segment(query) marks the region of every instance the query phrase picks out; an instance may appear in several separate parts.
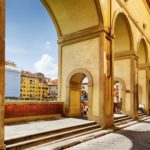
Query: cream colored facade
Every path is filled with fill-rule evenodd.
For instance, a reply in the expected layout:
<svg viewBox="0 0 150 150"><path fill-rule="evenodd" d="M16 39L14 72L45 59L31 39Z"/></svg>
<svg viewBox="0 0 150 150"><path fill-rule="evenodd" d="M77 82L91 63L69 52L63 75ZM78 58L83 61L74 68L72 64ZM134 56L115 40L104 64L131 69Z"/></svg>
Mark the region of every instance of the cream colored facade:
<svg viewBox="0 0 150 150"><path fill-rule="evenodd" d="M64 113L68 116L80 116L80 110L81 86L81 82L86 76L88 79L88 98L89 107L88 120L94 120L100 124L102 128L108 128L114 124L113 111L113 91L114 79L124 84L125 91L124 108L123 112L136 120L138 117L138 107L139 103L144 104L144 109L145 113L149 114L150 103L149 92L149 74L150 66L149 62L150 56L150 9L145 0L77 0L41 0L52 18L56 28L58 36L59 68L59 81L58 100L63 101L65 105ZM0 78L0 115L1 119L0 126L2 132L0 132L0 142L1 148L4 144L4 133L3 118L4 96L4 74L4 28L4 0L1 0L0 5L2 8L0 12L1 25L0 32L1 45L0 60L0 67L1 71Z"/></svg>

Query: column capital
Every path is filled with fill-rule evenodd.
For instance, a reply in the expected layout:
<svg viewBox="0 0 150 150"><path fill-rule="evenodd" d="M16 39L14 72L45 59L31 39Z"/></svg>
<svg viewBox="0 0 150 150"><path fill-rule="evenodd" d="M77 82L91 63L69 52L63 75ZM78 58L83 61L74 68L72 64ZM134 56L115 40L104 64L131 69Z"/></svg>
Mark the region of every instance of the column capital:
<svg viewBox="0 0 150 150"><path fill-rule="evenodd" d="M128 59L134 58L132 59L138 60L139 57L138 57L137 53L132 50L128 50L126 51L125 51L114 54L115 60L126 59L127 59L130 58Z"/></svg>
<svg viewBox="0 0 150 150"><path fill-rule="evenodd" d="M150 63L145 63L147 64L139 64L138 66L139 70L148 70L146 69L150 70Z"/></svg>

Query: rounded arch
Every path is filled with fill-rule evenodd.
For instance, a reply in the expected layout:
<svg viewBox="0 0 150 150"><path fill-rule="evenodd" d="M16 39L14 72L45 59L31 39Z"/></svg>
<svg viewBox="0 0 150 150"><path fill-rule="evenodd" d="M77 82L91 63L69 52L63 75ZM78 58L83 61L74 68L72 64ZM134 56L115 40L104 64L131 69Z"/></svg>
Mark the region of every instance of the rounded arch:
<svg viewBox="0 0 150 150"><path fill-rule="evenodd" d="M67 87L67 99L65 109L65 114L71 116L79 116L81 115L80 110L81 110L80 106L81 96L81 90L82 82L85 77L87 77L88 81L88 117L89 121L92 115L92 101L93 81L92 77L90 73L90 72L85 69L81 68L80 68L71 72L68 77L66 85Z"/></svg>
<svg viewBox="0 0 150 150"><path fill-rule="evenodd" d="M126 86L123 80L117 77L115 77L114 79L114 83L115 85L118 81L121 85L123 90L125 91L126 90Z"/></svg>
<svg viewBox="0 0 150 150"><path fill-rule="evenodd" d="M74 75L79 73L80 74L84 74L88 79L88 85L91 86L93 85L93 82L92 77L90 73L90 72L83 68L78 68L80 69L76 69L71 72L68 77L67 82L67 87L71 86L70 85L70 81L73 76ZM83 76L83 78L84 78L84 77Z"/></svg>
<svg viewBox="0 0 150 150"><path fill-rule="evenodd" d="M138 63L139 65L143 64L147 64L149 62L148 57L148 49L146 41L143 37L140 37L138 42L137 51L139 58Z"/></svg>
<svg viewBox="0 0 150 150"><path fill-rule="evenodd" d="M57 31L58 37L80 31L93 27L98 26L103 26L103 15L101 3L99 0L82 0L78 1L72 0L63 0L59 1L51 0L52 1L46 0L42 0L42 2L46 8L51 17L53 21ZM61 12L61 16L60 14Z"/></svg>
<svg viewBox="0 0 150 150"><path fill-rule="evenodd" d="M129 20L127 16L123 11L119 9L119 10L116 11L113 17L112 24L112 33L114 36L115 37L114 42L114 53L124 52L133 50L134 49L133 40L133 35L131 27Z"/></svg>
<svg viewBox="0 0 150 150"><path fill-rule="evenodd" d="M120 83L121 87L122 97L122 112L125 112L125 108L126 98L126 87L125 82L121 79L117 77L115 77L114 80L114 85L118 83Z"/></svg>

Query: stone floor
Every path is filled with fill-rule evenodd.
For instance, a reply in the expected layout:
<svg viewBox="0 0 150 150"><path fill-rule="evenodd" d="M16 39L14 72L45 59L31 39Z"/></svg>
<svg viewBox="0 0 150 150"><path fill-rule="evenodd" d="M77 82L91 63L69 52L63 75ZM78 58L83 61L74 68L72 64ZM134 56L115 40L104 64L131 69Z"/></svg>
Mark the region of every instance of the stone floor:
<svg viewBox="0 0 150 150"><path fill-rule="evenodd" d="M114 118L125 116L124 114L115 113L114 116Z"/></svg>
<svg viewBox="0 0 150 150"><path fill-rule="evenodd" d="M113 133L111 133L93 140L77 145L67 149L68 150L150 150L150 116L149 119L145 121L139 123L128 127Z"/></svg>
<svg viewBox="0 0 150 150"><path fill-rule="evenodd" d="M68 127L82 124L90 122L91 121L81 119L69 118L60 118L62 119L52 120L45 120L29 122L25 123L10 125L5 125L5 140L8 139L10 139L20 137L27 135L29 135L42 132L55 130L58 129L64 128Z"/></svg>
<svg viewBox="0 0 150 150"><path fill-rule="evenodd" d="M21 137L27 135L31 135L37 133L48 131L51 131L57 129L73 126L83 124L89 122L91 122L90 121L83 119L67 118L60 118L62 119L52 120L47 120L35 121L23 123L11 125L5 125L5 140L14 138ZM121 114L115 114L114 116L115 118L123 115Z"/></svg>

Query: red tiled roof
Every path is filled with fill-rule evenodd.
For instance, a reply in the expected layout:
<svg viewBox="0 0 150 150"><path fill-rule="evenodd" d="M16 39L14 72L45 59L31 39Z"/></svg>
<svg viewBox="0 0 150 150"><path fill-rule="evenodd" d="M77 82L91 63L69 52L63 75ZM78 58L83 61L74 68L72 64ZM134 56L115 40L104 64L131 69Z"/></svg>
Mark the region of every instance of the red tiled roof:
<svg viewBox="0 0 150 150"><path fill-rule="evenodd" d="M51 80L49 81L49 85L58 85L58 80L57 79L55 80Z"/></svg>

